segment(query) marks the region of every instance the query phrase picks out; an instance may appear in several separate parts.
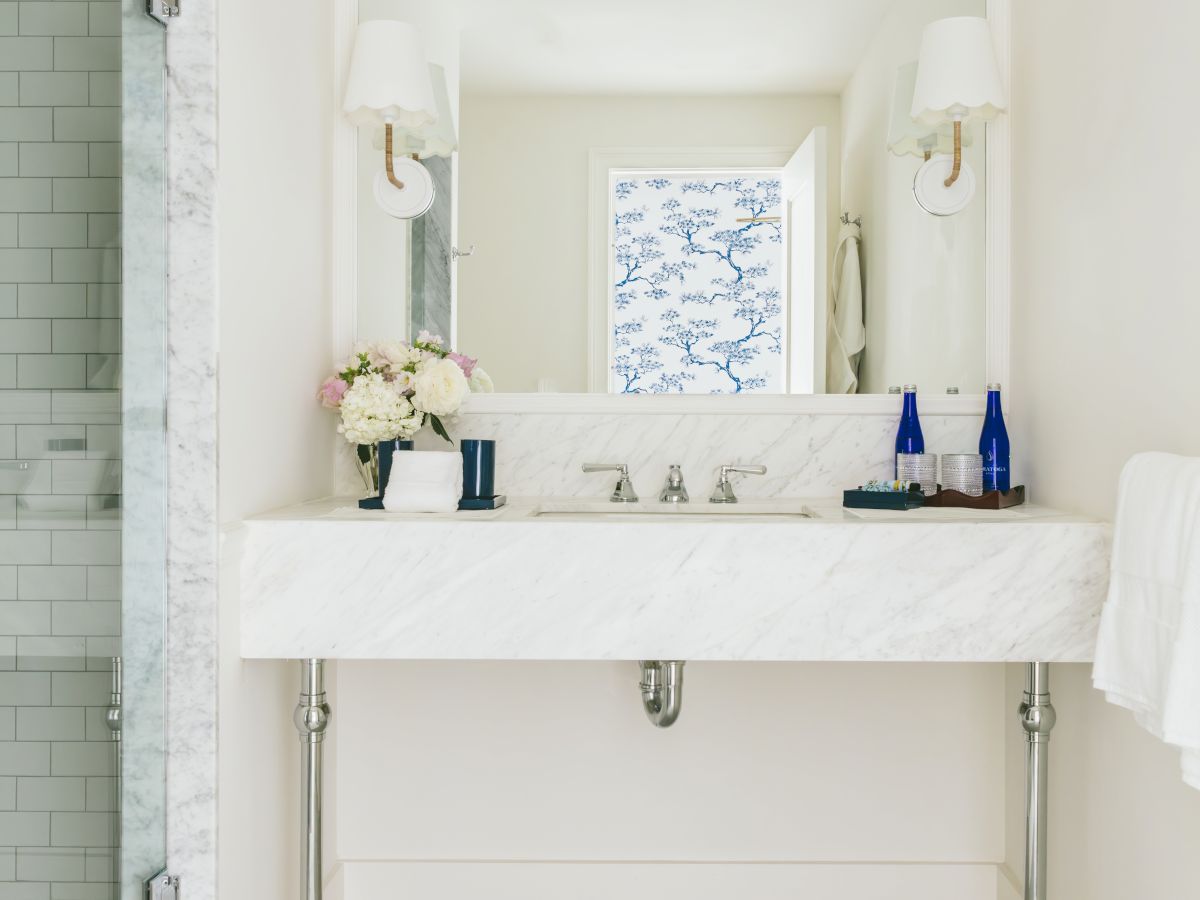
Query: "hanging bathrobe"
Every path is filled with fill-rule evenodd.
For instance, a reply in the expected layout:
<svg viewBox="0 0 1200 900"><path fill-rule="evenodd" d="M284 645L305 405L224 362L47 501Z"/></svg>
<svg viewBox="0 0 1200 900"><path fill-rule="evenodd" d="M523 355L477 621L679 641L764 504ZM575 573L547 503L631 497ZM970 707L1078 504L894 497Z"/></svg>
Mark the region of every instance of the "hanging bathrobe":
<svg viewBox="0 0 1200 900"><path fill-rule="evenodd" d="M863 296L859 252L861 229L856 223L851 222L842 226L833 262L832 307L828 330L826 392L833 394L845 394L856 393L858 389L858 371L865 345L865 329L863 319Z"/></svg>

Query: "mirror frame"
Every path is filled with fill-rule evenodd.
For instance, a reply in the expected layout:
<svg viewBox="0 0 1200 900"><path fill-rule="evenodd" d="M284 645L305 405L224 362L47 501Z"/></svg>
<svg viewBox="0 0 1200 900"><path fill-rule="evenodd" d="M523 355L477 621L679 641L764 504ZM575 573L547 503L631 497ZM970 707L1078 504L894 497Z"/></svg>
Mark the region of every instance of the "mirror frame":
<svg viewBox="0 0 1200 900"><path fill-rule="evenodd" d="M498 393L471 395L462 412L504 414L776 414L895 415L900 399L889 394L727 395L623 395L595 393ZM985 234L985 380L1010 386L1011 296L1011 0L986 0L986 8L1003 84L1010 101L1009 111L986 124ZM359 17L359 0L332 0L333 64L331 224L332 241L331 266L332 295L331 352L334 360L348 356L357 340L357 130L342 114L340 101ZM928 415L980 415L985 408L985 393L922 396L922 412ZM589 285L582 285L580 299L588 300ZM1012 408L1011 386L1006 403Z"/></svg>

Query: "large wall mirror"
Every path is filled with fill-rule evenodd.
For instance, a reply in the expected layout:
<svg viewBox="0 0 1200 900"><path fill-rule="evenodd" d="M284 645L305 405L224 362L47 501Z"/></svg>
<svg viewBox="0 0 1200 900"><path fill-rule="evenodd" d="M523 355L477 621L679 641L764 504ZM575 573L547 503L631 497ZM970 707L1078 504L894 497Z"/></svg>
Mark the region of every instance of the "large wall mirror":
<svg viewBox="0 0 1200 900"><path fill-rule="evenodd" d="M923 393L980 394L988 372L989 124L968 119L962 127L963 174L953 208L922 208L913 185L930 160L951 159L952 125L919 123L912 114L917 64L925 25L949 17L987 15L985 0L745 0L737 4L563 0L460 0L456 3L359 0L358 19L395 18L418 26L451 130L442 153L412 149L434 184L434 203L417 219L395 219L377 202L374 183L383 167L381 133L364 126L357 133L357 339L366 342L434 333L487 369L499 393L881 395L904 383L918 383Z"/></svg>

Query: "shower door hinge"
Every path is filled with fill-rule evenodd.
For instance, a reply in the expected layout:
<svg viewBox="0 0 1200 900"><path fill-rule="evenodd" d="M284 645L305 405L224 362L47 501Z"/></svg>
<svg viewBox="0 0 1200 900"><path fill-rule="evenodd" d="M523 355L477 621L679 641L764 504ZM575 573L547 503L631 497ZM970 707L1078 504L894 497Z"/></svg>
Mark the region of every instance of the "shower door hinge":
<svg viewBox="0 0 1200 900"><path fill-rule="evenodd" d="M146 11L148 15L166 25L169 19L180 15L180 0L146 0Z"/></svg>
<svg viewBox="0 0 1200 900"><path fill-rule="evenodd" d="M180 882L178 877L170 875L164 870L146 882L146 900L181 900Z"/></svg>

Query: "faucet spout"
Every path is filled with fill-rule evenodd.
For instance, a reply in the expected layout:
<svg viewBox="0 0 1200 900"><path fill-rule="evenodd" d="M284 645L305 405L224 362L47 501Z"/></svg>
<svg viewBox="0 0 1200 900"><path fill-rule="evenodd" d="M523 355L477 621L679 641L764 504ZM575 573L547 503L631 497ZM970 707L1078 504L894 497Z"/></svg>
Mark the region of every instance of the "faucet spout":
<svg viewBox="0 0 1200 900"><path fill-rule="evenodd" d="M660 503L685 503L689 501L689 496L684 483L681 467L677 464L670 467L666 482L659 496Z"/></svg>
<svg viewBox="0 0 1200 900"><path fill-rule="evenodd" d="M640 686L644 709L651 723L660 728L670 727L677 719L681 711L682 703L683 673L684 661L640 661L640 665L642 676Z"/></svg>

